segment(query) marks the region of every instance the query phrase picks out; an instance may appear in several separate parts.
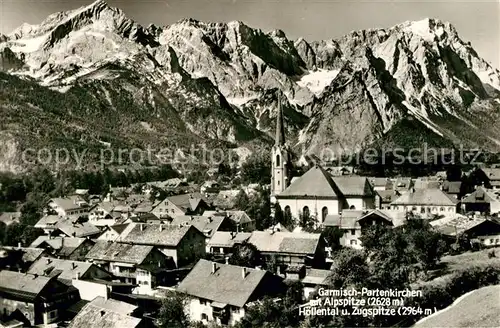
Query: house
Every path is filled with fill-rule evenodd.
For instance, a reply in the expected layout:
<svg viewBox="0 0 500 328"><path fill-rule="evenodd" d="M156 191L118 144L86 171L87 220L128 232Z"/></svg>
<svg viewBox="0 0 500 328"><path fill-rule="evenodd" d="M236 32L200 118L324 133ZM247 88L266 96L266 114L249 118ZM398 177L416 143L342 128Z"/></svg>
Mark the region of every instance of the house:
<svg viewBox="0 0 500 328"><path fill-rule="evenodd" d="M172 258L166 255L153 246L137 245L103 241L99 241L95 245L87 254L86 259L104 268L122 281L128 283L138 285L134 293L143 294L149 294L160 284L164 270L173 269L175 265Z"/></svg>
<svg viewBox="0 0 500 328"><path fill-rule="evenodd" d="M64 310L71 305L79 300L78 290L72 286L68 286L59 281L54 277L49 277L3 270L0 273L0 312L5 317L22 321L27 325L46 325L58 321Z"/></svg>
<svg viewBox="0 0 500 328"><path fill-rule="evenodd" d="M186 309L192 321L200 321L204 323L213 322L226 325L232 325L241 320L249 306L267 296L273 297L281 294L285 291L282 279L266 271L225 264L221 264L205 260L199 260L188 275L182 281L177 288L177 291L188 296L189 300Z"/></svg>
<svg viewBox="0 0 500 328"><path fill-rule="evenodd" d="M461 201L462 209L466 212L476 212L493 215L500 213L500 191L493 189L489 189L480 186L476 188L476 190L470 194L465 196Z"/></svg>
<svg viewBox="0 0 500 328"><path fill-rule="evenodd" d="M41 248L45 250L47 254L51 255L51 256L63 259L78 261L84 260L85 256L95 243L95 242L87 238L63 237L40 236L29 246L32 247Z"/></svg>
<svg viewBox="0 0 500 328"><path fill-rule="evenodd" d="M91 238L96 237L100 234L100 229L88 222L82 221L71 217L67 217L58 221L56 224L56 231L66 236L71 237L80 237L78 238L87 237Z"/></svg>
<svg viewBox="0 0 500 328"><path fill-rule="evenodd" d="M122 224L110 226L105 227L102 231L100 236L96 239L99 241L104 241L102 240L109 241L114 241L118 239L121 234L125 229L128 225L128 223L124 224Z"/></svg>
<svg viewBox="0 0 500 328"><path fill-rule="evenodd" d="M116 208L121 204L116 201L110 201L108 202L102 202L94 206L89 212L88 216L89 222L96 226L101 227L114 225L120 222L125 218L127 213L123 213L120 211L115 210L121 208Z"/></svg>
<svg viewBox="0 0 500 328"><path fill-rule="evenodd" d="M152 211L154 215L161 219L167 217L172 217L182 215L201 215L205 210L209 209L209 206L202 195L198 193L192 193L190 194L183 194L175 196L168 197L155 207Z"/></svg>
<svg viewBox="0 0 500 328"><path fill-rule="evenodd" d="M107 297L111 291L116 290L114 287L125 287L113 281L114 276L104 269L94 264L88 262L65 260L46 257L42 257L29 268L28 273L52 277L56 277L60 282L71 285L77 289L82 300L90 301L99 296ZM133 287L129 286L124 290L131 291Z"/></svg>
<svg viewBox="0 0 500 328"><path fill-rule="evenodd" d="M457 216L453 218L445 218L429 222L440 233L450 238L451 241L455 241L456 237L463 234L472 241L476 241L487 247L491 247L500 246L500 223L494 221L479 217L478 218L462 216Z"/></svg>
<svg viewBox="0 0 500 328"><path fill-rule="evenodd" d="M244 243L251 237L251 233L245 232L241 232L217 231L209 240L207 243L207 253L217 254L221 254L226 255L231 253L235 245Z"/></svg>
<svg viewBox="0 0 500 328"><path fill-rule="evenodd" d="M441 186L441 190L455 198L459 200L461 195L462 187L462 182L460 181L443 181L442 185Z"/></svg>
<svg viewBox="0 0 500 328"><path fill-rule="evenodd" d="M478 180L483 182L484 186L485 187L489 189L496 189L494 190L500 189L500 168L480 168L474 173L476 173Z"/></svg>
<svg viewBox="0 0 500 328"><path fill-rule="evenodd" d="M225 216L229 218L234 224L238 231L252 232L252 231L256 230L256 224L255 220L249 217L245 211L235 210L231 210L227 211L205 211L202 216Z"/></svg>
<svg viewBox="0 0 500 328"><path fill-rule="evenodd" d="M94 225L84 220L80 217L75 215L69 216L47 215L41 218L34 226L36 228L43 229L46 234L55 235L64 235L70 237L94 237L100 234L100 229Z"/></svg>
<svg viewBox="0 0 500 328"><path fill-rule="evenodd" d="M0 251L5 251L7 256L0 257L0 270L6 269L14 271L24 272L36 261L46 253L45 249L41 248L27 247L21 247L1 246Z"/></svg>
<svg viewBox="0 0 500 328"><path fill-rule="evenodd" d="M274 197L285 213L297 219L301 216L315 217L318 224L322 223L328 214L338 214L344 209L371 209L375 207L375 194L367 178L366 177L350 176L333 177L325 170L319 166L313 167L283 191Z"/></svg>
<svg viewBox="0 0 500 328"><path fill-rule="evenodd" d="M205 248L206 242L205 243L206 236L192 225L187 226L185 225L154 224L138 223L131 223L122 233L118 241L138 245L144 245L155 246L168 256L172 257L176 265L179 267L192 263L206 254Z"/></svg>
<svg viewBox="0 0 500 328"><path fill-rule="evenodd" d="M111 279L112 275L108 272L97 266L91 263L87 262L59 259L47 257L41 257L28 269L28 273L30 274L42 276L55 277L61 281L70 284L73 279L80 279L84 280L91 279Z"/></svg>
<svg viewBox="0 0 500 328"><path fill-rule="evenodd" d="M50 199L47 205L46 212L49 214L55 214L60 216L77 215L85 217L88 215L89 205L81 196L77 195L72 195L72 196L60 198L54 198Z"/></svg>
<svg viewBox="0 0 500 328"><path fill-rule="evenodd" d="M383 211L379 210L365 211L344 210L340 215L329 215L325 221L324 226L336 227L343 231L343 235L340 239L340 245L357 249L362 249L360 237L363 235L363 229L375 224L389 226L393 226L393 219Z"/></svg>
<svg viewBox="0 0 500 328"><path fill-rule="evenodd" d="M253 244L260 252L266 262L276 261L280 267L303 265L310 267L322 268L325 263L325 249L324 240L320 234L306 233L278 232L270 231L253 231L247 243Z"/></svg>
<svg viewBox="0 0 500 328"><path fill-rule="evenodd" d="M405 212L411 212L428 217L432 215L454 216L457 212L457 208L458 200L449 195L437 188L433 188L431 189L424 189L412 190L402 195L393 202L391 204L391 209Z"/></svg>
<svg viewBox="0 0 500 328"><path fill-rule="evenodd" d="M5 212L0 214L0 222L2 222L7 226L11 225L13 223L20 223L21 212Z"/></svg>
<svg viewBox="0 0 500 328"><path fill-rule="evenodd" d="M195 227L205 235L208 241L217 231L236 231L236 226L232 220L225 216L177 216L172 219L173 220L169 223L174 226L180 226L184 225L187 226L192 225Z"/></svg>
<svg viewBox="0 0 500 328"><path fill-rule="evenodd" d="M103 297L97 297L85 305L73 319L67 328L85 328L89 327L124 328L147 328L143 320L143 319L135 317L139 307L124 302L112 299L107 299Z"/></svg>
<svg viewBox="0 0 500 328"><path fill-rule="evenodd" d="M306 270L305 275L301 280L303 287L304 298L307 300L316 291L318 287L322 287L326 288L330 285L329 282L329 277L333 271L329 270L319 269L314 269L310 268Z"/></svg>

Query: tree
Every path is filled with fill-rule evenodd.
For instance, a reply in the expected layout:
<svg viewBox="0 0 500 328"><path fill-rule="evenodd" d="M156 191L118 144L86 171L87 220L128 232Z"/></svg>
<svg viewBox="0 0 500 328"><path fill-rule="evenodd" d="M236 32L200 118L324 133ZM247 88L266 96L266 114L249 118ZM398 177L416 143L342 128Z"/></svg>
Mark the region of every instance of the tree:
<svg viewBox="0 0 500 328"><path fill-rule="evenodd" d="M184 328L189 326L189 319L184 310L185 300L184 296L177 293L175 293L163 299L157 318L157 326L160 328Z"/></svg>
<svg viewBox="0 0 500 328"><path fill-rule="evenodd" d="M250 200L247 194L244 190L240 190L238 194L235 199L235 208L239 210L244 211L248 208Z"/></svg>
<svg viewBox="0 0 500 328"><path fill-rule="evenodd" d="M369 277L370 275L369 267L366 260L366 256L361 251L350 248L343 248L338 254L336 258L336 262L328 279L330 284L335 288L341 288L359 286L363 286Z"/></svg>
<svg viewBox="0 0 500 328"><path fill-rule="evenodd" d="M276 224L281 223L279 224L285 225L284 214L278 202L276 202L274 206L274 219L273 223Z"/></svg>
<svg viewBox="0 0 500 328"><path fill-rule="evenodd" d="M253 268L262 265L262 260L261 255L258 249L252 244L247 242L243 242L245 243L234 245L232 253L228 260L229 264L246 267Z"/></svg>
<svg viewBox="0 0 500 328"><path fill-rule="evenodd" d="M258 183L262 185L268 184L271 180L271 173L270 156L269 152L264 151L255 152L247 158L247 160L242 164L241 171L241 178L244 183Z"/></svg>
<svg viewBox="0 0 500 328"><path fill-rule="evenodd" d="M340 250L342 247L340 243L340 238L345 234L342 230L337 227L326 226L321 233L323 238L326 240L328 246L332 248L332 252Z"/></svg>
<svg viewBox="0 0 500 328"><path fill-rule="evenodd" d="M247 214L256 221L256 226L257 230L264 230L268 228L272 225L271 212L270 194L269 190L259 187L254 195L252 195L249 201L249 204L246 210Z"/></svg>
<svg viewBox="0 0 500 328"><path fill-rule="evenodd" d="M28 246L38 237L43 234L43 230L39 229L20 223L14 223L6 227L3 245L16 246L20 243L24 246Z"/></svg>

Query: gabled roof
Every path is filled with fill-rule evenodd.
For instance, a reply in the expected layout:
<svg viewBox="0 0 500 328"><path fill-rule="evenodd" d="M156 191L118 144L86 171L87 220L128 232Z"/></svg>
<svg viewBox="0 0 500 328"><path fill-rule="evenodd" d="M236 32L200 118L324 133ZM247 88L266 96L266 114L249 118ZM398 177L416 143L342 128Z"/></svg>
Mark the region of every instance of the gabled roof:
<svg viewBox="0 0 500 328"><path fill-rule="evenodd" d="M439 232L445 235L451 236L455 236L468 231L480 225L484 224L491 228L496 229L496 233L500 232L500 224L494 221L483 218L471 218L464 216L458 215L452 218L444 218L430 222L431 225ZM491 233L495 234L495 231L491 231Z"/></svg>
<svg viewBox="0 0 500 328"><path fill-rule="evenodd" d="M462 203L470 203L474 204L477 203L481 203L485 204L486 203L499 202L500 200L500 193L499 191L487 189L483 187L478 187L475 191L462 200Z"/></svg>
<svg viewBox="0 0 500 328"><path fill-rule="evenodd" d="M305 277L302 279L302 283L305 284L323 285L327 285L328 283L328 278L331 274L333 272L329 270L315 269L307 269Z"/></svg>
<svg viewBox="0 0 500 328"><path fill-rule="evenodd" d="M51 277L57 276L59 279L70 280L74 279L78 275L83 278L86 273L92 266L92 264L88 262L74 261L60 259L56 259L47 257L42 257L32 264L27 273L41 275Z"/></svg>
<svg viewBox="0 0 500 328"><path fill-rule="evenodd" d="M392 186L392 182L389 178L381 177L370 177L369 179L368 177L370 184L374 187L388 187Z"/></svg>
<svg viewBox="0 0 500 328"><path fill-rule="evenodd" d="M100 229L88 222L76 222L71 218L68 217L58 221L56 224L56 228L68 236L77 237L84 237L96 235L100 233Z"/></svg>
<svg viewBox="0 0 500 328"><path fill-rule="evenodd" d="M87 253L86 258L87 259L111 262L120 262L140 265L154 249L154 246L135 245L104 241L98 241L91 250Z"/></svg>
<svg viewBox="0 0 500 328"><path fill-rule="evenodd" d="M177 226L182 225L192 225L202 232L206 235L210 237L218 230L226 218L227 217L221 216L195 216L183 215L181 216L177 216L172 219L171 225Z"/></svg>
<svg viewBox="0 0 500 328"><path fill-rule="evenodd" d="M405 193L393 202L392 201L391 205L407 205L411 206L415 205L434 206L454 206L459 202L439 189L435 188L433 189L419 189L412 192Z"/></svg>
<svg viewBox="0 0 500 328"><path fill-rule="evenodd" d="M33 301L50 282L52 278L36 275L21 273L12 271L2 270L0 273L0 294L7 294L13 296L17 299L21 299L29 301Z"/></svg>
<svg viewBox="0 0 500 328"><path fill-rule="evenodd" d="M221 231L217 231L207 243L207 246L212 247L232 247L236 244L240 244L246 241L251 237L252 233L238 232L240 233Z"/></svg>
<svg viewBox="0 0 500 328"><path fill-rule="evenodd" d="M84 199L80 196L78 195L74 195L66 197L54 198L50 199L50 202L54 202L57 206L66 211L70 210L79 209L83 207L88 205Z"/></svg>
<svg viewBox="0 0 500 328"><path fill-rule="evenodd" d="M134 243L132 244L155 245L172 247L176 247L181 241L190 229L195 229L198 233L202 234L200 231L191 225L187 226L177 226L165 224L131 223L122 233L119 238L120 241Z"/></svg>
<svg viewBox="0 0 500 328"><path fill-rule="evenodd" d="M239 307L243 307L249 301L261 282L262 282L266 275L271 275L267 271L247 268L243 268L238 266L216 263L201 259L194 267L177 288L178 291L193 296L219 303L222 305L230 305ZM213 263L217 266L215 273L212 273ZM242 270L246 270L246 275L243 279Z"/></svg>
<svg viewBox="0 0 500 328"><path fill-rule="evenodd" d="M201 193L190 193L188 194L182 194L174 196L168 197L167 200L176 206L180 209L186 212L187 211L195 211L201 200L206 201Z"/></svg>
<svg viewBox="0 0 500 328"><path fill-rule="evenodd" d="M338 188L335 184L330 174L319 166L314 166L294 182L280 194L276 196L276 198L287 197L297 197L312 196L333 198L337 198L339 194Z"/></svg>
<svg viewBox="0 0 500 328"><path fill-rule="evenodd" d="M71 328L85 328L90 326L96 328L135 328L141 325L142 319L130 316L137 307L124 302L111 299L106 300L102 297L98 297L86 304L70 323L68 327Z"/></svg>
<svg viewBox="0 0 500 328"><path fill-rule="evenodd" d="M83 238L65 237L52 237L45 235L39 237L34 241L33 241L30 247L44 247L44 245L48 245L51 248L57 251L57 254L61 256L69 256L88 239Z"/></svg>
<svg viewBox="0 0 500 328"><path fill-rule="evenodd" d="M303 233L281 232L260 231L254 231L248 241L250 243L257 247L260 252L267 252L286 253L308 255L312 255L316 252L320 239L321 234Z"/></svg>

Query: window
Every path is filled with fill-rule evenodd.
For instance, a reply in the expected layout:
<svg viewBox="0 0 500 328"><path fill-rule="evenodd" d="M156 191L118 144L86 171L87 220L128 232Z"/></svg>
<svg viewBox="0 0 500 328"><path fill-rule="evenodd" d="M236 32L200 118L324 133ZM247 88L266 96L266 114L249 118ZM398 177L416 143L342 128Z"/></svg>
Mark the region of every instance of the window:
<svg viewBox="0 0 500 328"><path fill-rule="evenodd" d="M322 222L324 222L326 218L326 217L328 214L328 209L326 206L322 208Z"/></svg>
<svg viewBox="0 0 500 328"><path fill-rule="evenodd" d="M357 245L357 240L351 240L350 243L350 245Z"/></svg>
<svg viewBox="0 0 500 328"><path fill-rule="evenodd" d="M356 208L353 204L351 207L350 205L350 210L355 210Z"/></svg>
<svg viewBox="0 0 500 328"><path fill-rule="evenodd" d="M201 316L202 320L208 320L208 318L207 314L203 313L202 314Z"/></svg>
<svg viewBox="0 0 500 328"><path fill-rule="evenodd" d="M351 229L351 235L355 235L355 229Z"/></svg>
<svg viewBox="0 0 500 328"><path fill-rule="evenodd" d="M423 207L421 207L420 211L421 213L425 213L425 208Z"/></svg>
<svg viewBox="0 0 500 328"><path fill-rule="evenodd" d="M445 210L444 206L443 208L442 206L440 209L441 212L444 212Z"/></svg>
<svg viewBox="0 0 500 328"><path fill-rule="evenodd" d="M305 218L309 218L310 216L310 214L308 206L304 206L303 209L303 217Z"/></svg>
<svg viewBox="0 0 500 328"><path fill-rule="evenodd" d="M285 217L290 218L291 218L291 210L290 206L287 205L284 210L285 210Z"/></svg>
<svg viewBox="0 0 500 328"><path fill-rule="evenodd" d="M276 166L279 167L280 165L280 155L278 155L280 154L276 155Z"/></svg>
<svg viewBox="0 0 500 328"><path fill-rule="evenodd" d="M280 181L278 179L277 183L278 187L280 185Z"/></svg>

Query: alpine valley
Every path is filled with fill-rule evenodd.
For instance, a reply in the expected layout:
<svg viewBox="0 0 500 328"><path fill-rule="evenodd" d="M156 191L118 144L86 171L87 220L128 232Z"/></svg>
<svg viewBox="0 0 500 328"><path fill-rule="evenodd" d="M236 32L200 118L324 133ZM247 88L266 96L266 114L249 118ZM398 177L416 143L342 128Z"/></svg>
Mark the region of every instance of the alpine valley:
<svg viewBox="0 0 500 328"><path fill-rule="evenodd" d="M20 155L23 149L60 148L84 150L97 155L99 148L188 147L193 144L205 144L209 147L233 148L243 156L258 148L270 146L279 98L282 102L288 142L297 153L319 153L324 147L343 152L355 152L371 145L390 147L409 147L418 145L479 147L492 151L500 150L500 72L480 57L468 42L463 41L450 23L432 19L402 23L391 28L354 31L340 39L319 41L291 40L280 30L264 32L237 21L226 23L208 23L187 19L169 26L142 26L130 19L119 9L110 7L102 0L72 11L52 14L38 25L24 24L8 35L0 35L0 107L2 118L0 125L0 170L22 170Z"/></svg>

